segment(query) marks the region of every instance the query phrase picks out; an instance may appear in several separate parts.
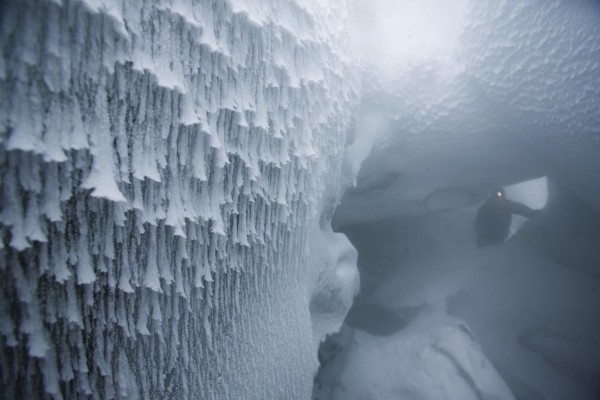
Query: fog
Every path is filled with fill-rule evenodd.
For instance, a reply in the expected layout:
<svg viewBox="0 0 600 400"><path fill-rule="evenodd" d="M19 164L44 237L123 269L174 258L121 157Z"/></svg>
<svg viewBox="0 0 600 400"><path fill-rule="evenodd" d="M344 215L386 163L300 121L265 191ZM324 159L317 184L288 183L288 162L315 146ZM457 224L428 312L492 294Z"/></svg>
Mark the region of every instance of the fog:
<svg viewBox="0 0 600 400"><path fill-rule="evenodd" d="M420 1L411 0L399 2L388 0L377 0L369 3L358 1L352 2L352 33L364 58L380 73L389 79L416 67L430 67L435 63L458 66L460 62L458 53L459 39L465 28L466 8L467 0L451 1L430 0Z"/></svg>
<svg viewBox="0 0 600 400"><path fill-rule="evenodd" d="M600 396L600 221L600 4L591 1L511 2L379 1L367 4L355 3L356 34L368 71L355 140L347 152L359 174L354 186L346 191L333 219L334 228L346 234L358 251L361 290L339 334L331 336L320 348L322 367L315 381L315 399L358 399L594 399ZM540 212L514 216L505 237L492 245L479 247L476 226L479 210L493 198L495 188L503 188L506 198Z"/></svg>
<svg viewBox="0 0 600 400"><path fill-rule="evenodd" d="M0 397L9 399L342 400L597 400L600 396L600 2L588 0L2 0L0 8Z"/></svg>

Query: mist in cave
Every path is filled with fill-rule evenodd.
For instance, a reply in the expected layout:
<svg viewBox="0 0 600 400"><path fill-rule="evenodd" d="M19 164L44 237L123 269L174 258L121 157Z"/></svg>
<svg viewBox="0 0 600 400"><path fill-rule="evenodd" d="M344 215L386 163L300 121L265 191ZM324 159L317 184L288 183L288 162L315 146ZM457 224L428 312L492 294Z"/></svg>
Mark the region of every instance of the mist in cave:
<svg viewBox="0 0 600 400"><path fill-rule="evenodd" d="M600 57L596 41L600 19L599 4L592 2L539 3L411 2L380 1L361 9L357 20L366 22L360 35L375 69L381 67L379 85L370 81L362 101L356 141L348 150L358 160L356 184L345 192L333 218L333 229L346 234L357 249L361 288L340 332L327 338L320 349L321 368L315 380L314 399L594 399L600 397L600 192L599 101L587 96L599 89L597 63Z"/></svg>
<svg viewBox="0 0 600 400"><path fill-rule="evenodd" d="M600 396L600 3L590 0L372 0L10 0L0 3L0 390L7 399L440 400L597 400Z"/></svg>

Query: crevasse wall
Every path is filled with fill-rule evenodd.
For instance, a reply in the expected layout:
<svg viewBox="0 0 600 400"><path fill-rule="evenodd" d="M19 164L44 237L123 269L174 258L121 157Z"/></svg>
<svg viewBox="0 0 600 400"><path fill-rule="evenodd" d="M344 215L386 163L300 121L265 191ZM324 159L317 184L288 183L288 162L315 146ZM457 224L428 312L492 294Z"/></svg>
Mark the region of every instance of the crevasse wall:
<svg viewBox="0 0 600 400"><path fill-rule="evenodd" d="M341 245L344 262L339 264L336 254L311 251L309 235L333 236L327 222L319 228L320 215L339 195L342 155L357 98L357 77L348 49L344 3L283 0L256 2L213 0L134 1L124 0L10 0L0 4L0 189L0 344L1 390L10 398L169 398L226 399L309 398L317 364L316 347L327 328L311 326L320 311L312 299L339 295L342 306L327 315L329 330L340 324L356 286L354 264L348 266L348 240ZM344 263L343 282L336 282L335 268Z"/></svg>

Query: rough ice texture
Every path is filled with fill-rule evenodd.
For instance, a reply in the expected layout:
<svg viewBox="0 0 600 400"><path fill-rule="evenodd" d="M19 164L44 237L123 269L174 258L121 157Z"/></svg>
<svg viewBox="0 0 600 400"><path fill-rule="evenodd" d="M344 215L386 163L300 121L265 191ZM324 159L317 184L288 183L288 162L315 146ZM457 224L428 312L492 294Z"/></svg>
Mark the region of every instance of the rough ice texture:
<svg viewBox="0 0 600 400"><path fill-rule="evenodd" d="M140 2L125 0L12 1L2 3L0 29L0 172L1 176L0 245L0 389L9 398L65 398L224 399L309 398L317 366L316 347L325 333L338 328L356 289L356 273L344 263L342 278L337 280L338 257L311 251L307 236L316 229L331 237L327 223L319 229L318 216L339 195L342 153L357 96L355 73L344 45L345 19L341 3L314 4L308 1L231 2L214 0ZM325 318L330 324L313 329L312 322L322 310L309 304L338 283L343 286L343 305ZM351 252L347 241L340 254ZM330 285L318 284L325 275Z"/></svg>
<svg viewBox="0 0 600 400"><path fill-rule="evenodd" d="M425 54L407 52L391 78L372 79L369 91L365 94L355 143L350 153L364 153L365 142L373 142L373 155L363 163L358 180L358 187L343 197L347 213L339 212L337 224L344 225L401 215L431 212L430 199L449 189L454 193L453 208L481 202L492 187L506 185L545 175L553 177L598 211L600 207L600 192L597 188L600 181L600 84L600 3L587 0L529 0L516 2L508 0L458 1L464 8L455 38L439 38L435 45L452 44L453 52ZM428 36L429 30L437 29L436 21L424 18L415 24L414 40ZM432 2L442 7L448 7L444 1Z"/></svg>

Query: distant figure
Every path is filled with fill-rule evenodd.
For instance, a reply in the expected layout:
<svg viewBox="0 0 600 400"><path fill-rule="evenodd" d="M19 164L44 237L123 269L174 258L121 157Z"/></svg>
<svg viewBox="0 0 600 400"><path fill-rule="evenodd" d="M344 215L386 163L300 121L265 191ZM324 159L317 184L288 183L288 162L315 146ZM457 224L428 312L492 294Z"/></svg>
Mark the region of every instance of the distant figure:
<svg viewBox="0 0 600 400"><path fill-rule="evenodd" d="M529 218L537 214L540 210L534 210L522 204L506 199L504 190L500 188L493 191L488 199L480 208L477 213L475 223L475 228L477 236L477 246L479 247L492 245L504 242L509 233L513 213L519 215Z"/></svg>

